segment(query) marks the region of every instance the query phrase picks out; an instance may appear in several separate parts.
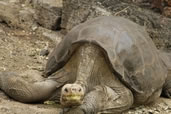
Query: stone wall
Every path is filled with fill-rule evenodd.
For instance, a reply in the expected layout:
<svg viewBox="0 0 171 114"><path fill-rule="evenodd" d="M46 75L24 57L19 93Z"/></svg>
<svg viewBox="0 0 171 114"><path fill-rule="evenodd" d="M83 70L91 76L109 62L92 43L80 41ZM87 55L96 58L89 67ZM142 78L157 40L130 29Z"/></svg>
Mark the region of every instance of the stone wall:
<svg viewBox="0 0 171 114"><path fill-rule="evenodd" d="M63 0L62 22L62 28L65 28L67 32L69 30L78 24L95 17L103 15L108 15L121 16L129 19L135 22L140 25L145 27L148 32L150 36L153 40L158 48L171 49L171 19L161 15L160 13L154 12L154 11L150 9L150 5L141 3L137 4L131 0Z"/></svg>
<svg viewBox="0 0 171 114"><path fill-rule="evenodd" d="M48 29L55 30L56 30L60 29L60 25L62 8L62 0L1 0L0 3L0 22L3 23L7 24L10 27L25 29L30 30L28 29L33 29L37 26L41 26Z"/></svg>

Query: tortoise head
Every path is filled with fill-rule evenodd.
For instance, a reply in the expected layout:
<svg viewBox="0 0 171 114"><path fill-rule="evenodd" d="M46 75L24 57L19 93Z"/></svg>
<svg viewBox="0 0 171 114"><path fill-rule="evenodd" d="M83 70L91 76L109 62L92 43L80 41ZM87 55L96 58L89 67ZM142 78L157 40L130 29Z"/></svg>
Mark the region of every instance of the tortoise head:
<svg viewBox="0 0 171 114"><path fill-rule="evenodd" d="M67 84L63 86L61 93L60 101L63 106L68 107L80 105L82 104L85 92L84 91L83 87L82 87L78 84Z"/></svg>

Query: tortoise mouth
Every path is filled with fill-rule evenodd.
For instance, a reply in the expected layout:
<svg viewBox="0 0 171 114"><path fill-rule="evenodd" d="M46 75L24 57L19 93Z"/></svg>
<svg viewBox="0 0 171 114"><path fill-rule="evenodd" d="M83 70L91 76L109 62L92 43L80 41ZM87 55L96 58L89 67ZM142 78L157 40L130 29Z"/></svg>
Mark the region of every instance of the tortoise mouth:
<svg viewBox="0 0 171 114"><path fill-rule="evenodd" d="M69 95L62 95L61 98L61 103L62 105L67 107L68 106L76 106L81 105L83 101L83 96L85 95L79 94L75 95L77 94L71 94Z"/></svg>
<svg viewBox="0 0 171 114"><path fill-rule="evenodd" d="M66 100L81 100L82 96L83 95L68 95L64 96Z"/></svg>
<svg viewBox="0 0 171 114"><path fill-rule="evenodd" d="M74 106L82 104L85 92L84 94L84 92L82 87L78 84L67 84L65 85L64 85L61 92L61 96L60 101L62 105L66 107L69 106Z"/></svg>

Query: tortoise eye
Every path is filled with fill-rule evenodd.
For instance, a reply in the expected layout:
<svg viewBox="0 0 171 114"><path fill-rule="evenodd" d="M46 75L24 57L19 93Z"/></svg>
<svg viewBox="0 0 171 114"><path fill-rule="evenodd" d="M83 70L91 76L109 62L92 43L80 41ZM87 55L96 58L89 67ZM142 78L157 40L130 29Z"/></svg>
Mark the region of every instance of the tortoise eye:
<svg viewBox="0 0 171 114"><path fill-rule="evenodd" d="M63 90L66 92L68 92L68 89L66 88Z"/></svg>
<svg viewBox="0 0 171 114"><path fill-rule="evenodd" d="M81 89L79 89L79 92L81 92Z"/></svg>

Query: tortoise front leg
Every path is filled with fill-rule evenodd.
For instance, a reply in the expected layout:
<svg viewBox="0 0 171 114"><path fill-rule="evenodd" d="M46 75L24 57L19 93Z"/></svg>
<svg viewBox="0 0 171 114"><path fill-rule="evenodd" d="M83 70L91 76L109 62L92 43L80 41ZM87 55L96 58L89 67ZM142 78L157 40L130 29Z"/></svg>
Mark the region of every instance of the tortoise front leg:
<svg viewBox="0 0 171 114"><path fill-rule="evenodd" d="M58 80L54 80L49 77L50 78L43 78L42 80L38 81L29 82L29 81L24 79L23 77L19 76L19 74L11 72L0 72L0 89L4 91L7 95L13 98L18 101L27 103L30 102L37 102L46 100L50 98L56 91L59 88L67 82L65 81L68 81L66 77L67 77L67 75L63 76L63 75L60 76L62 77L58 77ZM61 72L57 75L63 74L65 74L67 73Z"/></svg>
<svg viewBox="0 0 171 114"><path fill-rule="evenodd" d="M64 112L64 114L94 114L98 113L109 114L120 113L128 109L132 106L133 102L133 96L131 91L125 87L124 86L119 88L111 88L107 86L96 86L93 90L86 95L84 99L83 104L75 108L70 109L68 112Z"/></svg>

